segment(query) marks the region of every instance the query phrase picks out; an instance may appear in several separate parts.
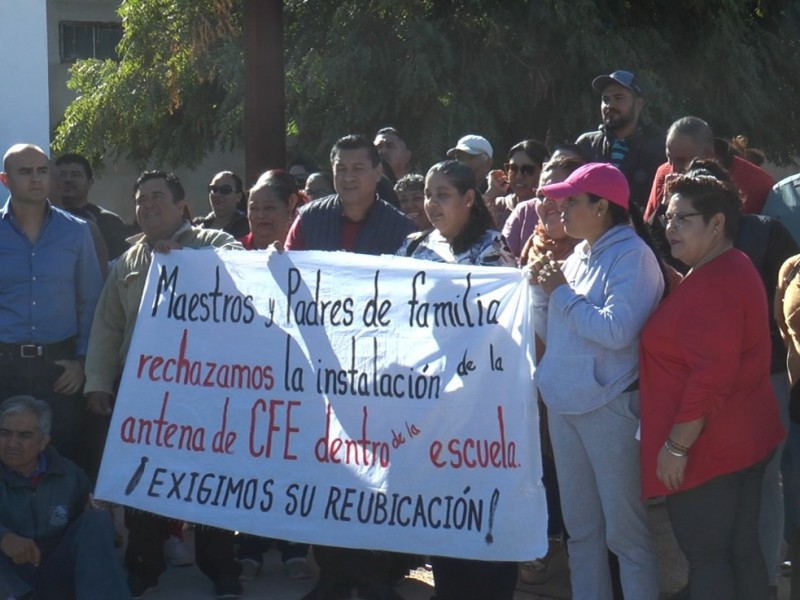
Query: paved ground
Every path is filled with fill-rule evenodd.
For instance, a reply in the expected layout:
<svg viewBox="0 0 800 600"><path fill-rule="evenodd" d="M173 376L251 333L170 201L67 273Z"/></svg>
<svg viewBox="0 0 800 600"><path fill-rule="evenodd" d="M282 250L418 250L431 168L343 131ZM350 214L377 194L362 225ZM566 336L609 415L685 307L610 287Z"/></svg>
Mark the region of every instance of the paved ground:
<svg viewBox="0 0 800 600"><path fill-rule="evenodd" d="M661 568L661 578L662 600L680 589L685 582L686 572L685 560L677 547L670 527L665 508L661 505L649 508L652 531L655 537ZM264 568L257 578L244 584L245 598L255 600L299 600L313 585L313 581L296 581L286 578L277 552L273 550L265 557ZM201 600L213 598L211 583L193 566L184 568L169 568L162 578L157 592L145 596L149 600ZM546 584L536 586L520 585L514 600L546 600L570 598L568 576L567 571L562 571ZM406 600L428 600L433 595L432 578L429 572L423 569L414 572L397 590ZM782 577L779 583L779 600L789 600L788 578ZM187 539L190 543L193 535L188 530Z"/></svg>

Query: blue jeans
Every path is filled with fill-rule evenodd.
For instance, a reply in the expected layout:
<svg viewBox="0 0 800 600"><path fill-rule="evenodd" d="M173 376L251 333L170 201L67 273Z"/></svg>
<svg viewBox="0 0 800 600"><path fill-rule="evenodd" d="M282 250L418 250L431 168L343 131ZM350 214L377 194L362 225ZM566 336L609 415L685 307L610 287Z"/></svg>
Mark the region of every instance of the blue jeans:
<svg viewBox="0 0 800 600"><path fill-rule="evenodd" d="M16 565L4 554L0 553L0 597L21 596L35 589L36 600L72 600L77 597L81 600L127 600L131 598L119 560L113 544L113 528L109 513L97 510L88 510L69 525L56 545L49 548L40 548L42 556L38 568L31 564Z"/></svg>
<svg viewBox="0 0 800 600"><path fill-rule="evenodd" d="M747 600L763 600L767 598L768 588L767 570L759 541L759 517L764 469L772 456L772 452L768 457L742 470L714 478L694 488L666 496L666 505L677 542L689 562L689 587L692 599Z"/></svg>

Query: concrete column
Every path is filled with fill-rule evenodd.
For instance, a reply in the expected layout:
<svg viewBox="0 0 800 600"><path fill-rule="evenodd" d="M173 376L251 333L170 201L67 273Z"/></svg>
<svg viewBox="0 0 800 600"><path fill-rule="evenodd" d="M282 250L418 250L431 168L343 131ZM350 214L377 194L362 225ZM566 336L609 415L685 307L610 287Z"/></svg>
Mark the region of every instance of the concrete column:
<svg viewBox="0 0 800 600"><path fill-rule="evenodd" d="M49 153L50 135L48 77L47 20L46 0L0 0L0 73L2 77L0 85L0 156L14 143L34 143Z"/></svg>

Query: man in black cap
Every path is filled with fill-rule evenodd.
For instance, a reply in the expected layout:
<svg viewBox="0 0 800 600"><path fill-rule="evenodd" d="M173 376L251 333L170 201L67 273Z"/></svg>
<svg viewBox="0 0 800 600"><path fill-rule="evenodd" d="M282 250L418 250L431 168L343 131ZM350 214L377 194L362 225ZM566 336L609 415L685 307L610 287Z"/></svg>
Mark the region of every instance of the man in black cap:
<svg viewBox="0 0 800 600"><path fill-rule="evenodd" d="M601 75L593 80L592 87L601 94L601 109L602 123L597 130L582 134L575 142L595 161L609 162L616 166L626 175L631 191L631 200L642 212L646 204L656 170L665 160L665 137L663 132L654 127L640 125L640 119L644 104L643 92L633 73L619 69L608 75Z"/></svg>

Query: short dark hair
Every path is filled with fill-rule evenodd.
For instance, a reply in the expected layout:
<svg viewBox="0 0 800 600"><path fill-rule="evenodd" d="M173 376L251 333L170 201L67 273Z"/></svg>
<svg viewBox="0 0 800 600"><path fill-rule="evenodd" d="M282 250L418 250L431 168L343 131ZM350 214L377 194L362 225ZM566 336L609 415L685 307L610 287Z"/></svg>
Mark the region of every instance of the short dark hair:
<svg viewBox="0 0 800 600"><path fill-rule="evenodd" d="M310 179L314 176L318 177L324 180L330 187L332 189L334 188L334 184L332 175L328 172L324 171L317 171L309 174L308 179Z"/></svg>
<svg viewBox="0 0 800 600"><path fill-rule="evenodd" d="M729 171L718 160L706 158L694 158L689 164L684 174L689 176L706 175L710 175L724 182L732 182Z"/></svg>
<svg viewBox="0 0 800 600"><path fill-rule="evenodd" d="M722 166L715 161L694 159L690 164L686 172L671 179L666 187L666 195L679 194L688 199L695 211L701 213L704 223L708 223L713 215L721 212L725 218L724 234L725 238L732 241L737 233L743 205L741 195L738 189Z"/></svg>
<svg viewBox="0 0 800 600"><path fill-rule="evenodd" d="M319 167L316 162L312 159L306 156L302 155L298 155L289 162L287 166L287 171L291 169L294 166L300 166L304 168L309 174L319 171Z"/></svg>
<svg viewBox="0 0 800 600"><path fill-rule="evenodd" d="M480 192L477 188L475 176L472 169L460 161L450 159L435 164L428 171L426 178L434 174L443 174L462 196L472 189L475 199L470 212L469 220L464 230L457 234L451 243L451 247L454 253L458 254L467 250L487 231L494 228L494 222L492 216L487 207Z"/></svg>
<svg viewBox="0 0 800 600"><path fill-rule="evenodd" d="M420 174L415 174L408 174L399 179L394 186L394 190L398 195L410 191L424 191L424 176Z"/></svg>
<svg viewBox="0 0 800 600"><path fill-rule="evenodd" d="M592 162L592 157L583 147L573 143L562 143L555 146L551 155L551 156L559 152L574 154L582 160L583 164Z"/></svg>
<svg viewBox="0 0 800 600"><path fill-rule="evenodd" d="M687 136L697 145L709 148L713 151L715 143L713 132L708 123L698 117L686 116L675 121L668 130L667 135L667 139L676 134Z"/></svg>
<svg viewBox="0 0 800 600"><path fill-rule="evenodd" d="M140 188L142 184L148 181L156 179L164 179L173 197L173 202L176 203L185 199L185 191L178 177L172 173L159 170L143 171L135 182L133 188L133 192L134 198L136 193Z"/></svg>
<svg viewBox="0 0 800 600"><path fill-rule="evenodd" d="M80 164L83 168L88 179L93 181L93 172L89 161L82 155L75 153L68 153L61 156L55 161L55 165L59 167L66 164Z"/></svg>
<svg viewBox="0 0 800 600"><path fill-rule="evenodd" d="M332 166L341 151L350 150L356 150L363 149L367 151L373 167L377 167L380 163L380 156L376 147L362 135L347 135L336 141L332 148L330 155L330 159Z"/></svg>
<svg viewBox="0 0 800 600"><path fill-rule="evenodd" d="M234 180L236 193L244 193L244 188L243 183L241 177L235 173L231 171L222 171L215 174L214 177L220 176L220 175L224 176L229 177Z"/></svg>
<svg viewBox="0 0 800 600"><path fill-rule="evenodd" d="M557 157L546 162L543 169L564 169L569 174L570 174L588 162L582 159L582 158L570 156L557 156Z"/></svg>
<svg viewBox="0 0 800 600"><path fill-rule="evenodd" d="M512 146L508 153L508 160L510 160L515 153L520 152L524 153L541 168L550 156L550 154L544 143L534 139L528 139Z"/></svg>
<svg viewBox="0 0 800 600"><path fill-rule="evenodd" d="M404 145L408 146L406 140L398 131L395 127L389 126L381 128L376 134L376 137L380 135L393 135L402 141Z"/></svg>
<svg viewBox="0 0 800 600"><path fill-rule="evenodd" d="M281 169L269 170L262 174L254 185L249 189L248 196L253 192L263 188L269 189L279 201L288 206L291 195L297 195L299 200L298 204L302 204L305 200L305 196L301 191L298 186L296 178L286 171Z"/></svg>

